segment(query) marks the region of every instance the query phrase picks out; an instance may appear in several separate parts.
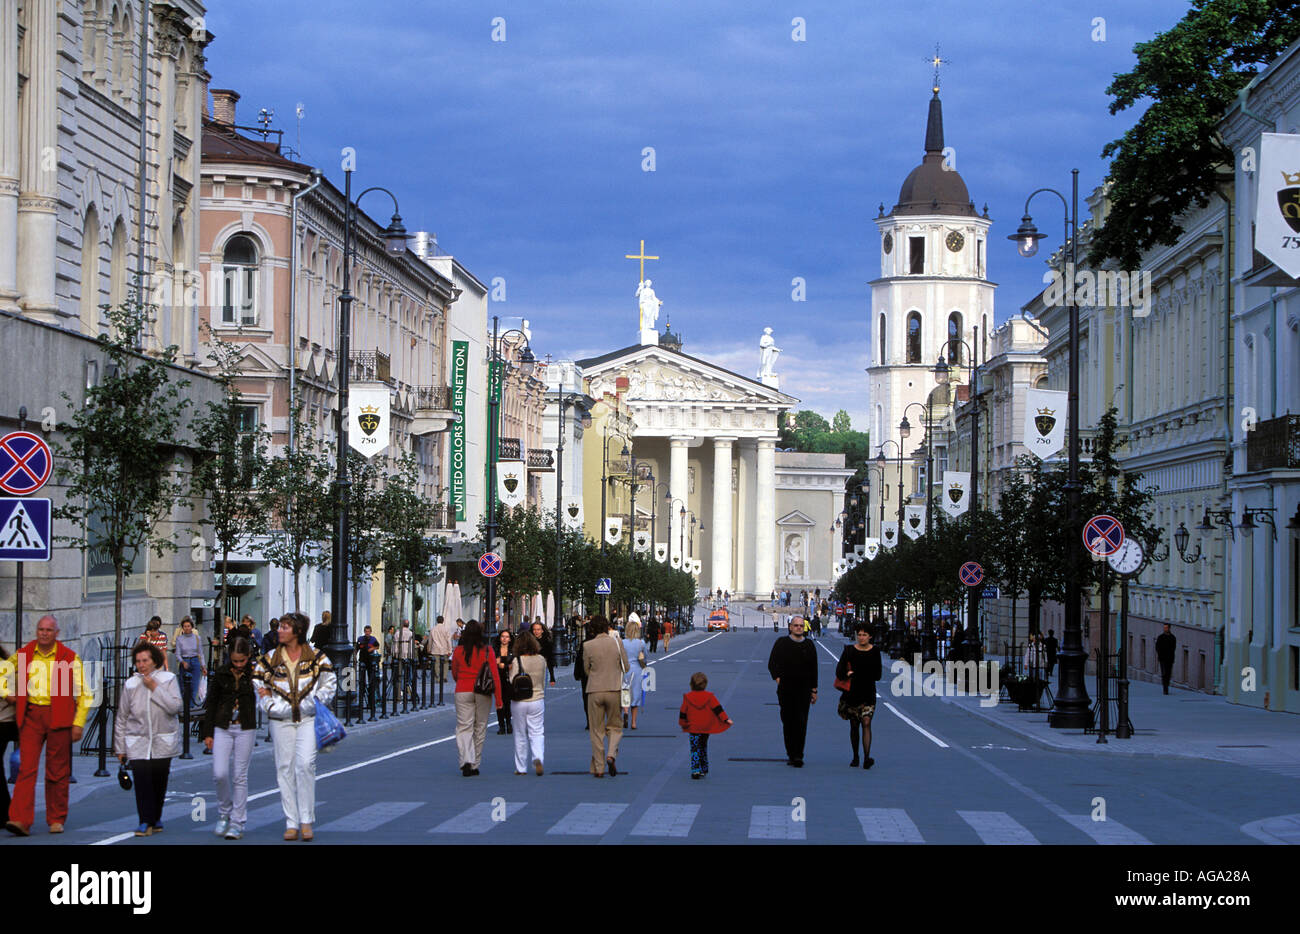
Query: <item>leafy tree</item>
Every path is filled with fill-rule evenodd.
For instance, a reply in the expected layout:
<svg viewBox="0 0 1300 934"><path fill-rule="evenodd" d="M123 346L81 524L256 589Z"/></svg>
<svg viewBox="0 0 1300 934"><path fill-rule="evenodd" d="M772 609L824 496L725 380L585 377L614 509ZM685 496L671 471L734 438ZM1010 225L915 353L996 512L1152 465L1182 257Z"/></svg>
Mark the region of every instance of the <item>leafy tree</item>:
<svg viewBox="0 0 1300 934"><path fill-rule="evenodd" d="M206 516L202 523L211 527L221 567L220 607L226 604L229 555L267 533L266 515L259 509L255 487L266 467L268 435L260 424L251 430L241 430L239 415L244 400L236 385L239 358L236 346L217 337L208 329L205 336L211 348L209 355L222 390L220 400L207 402L204 411L191 422L198 451L191 479L191 495L206 502Z"/></svg>
<svg viewBox="0 0 1300 934"><path fill-rule="evenodd" d="M841 409L836 412L831 424L831 432L838 434L843 434L851 431L851 426L850 417L846 410Z"/></svg>
<svg viewBox="0 0 1300 934"><path fill-rule="evenodd" d="M149 356L136 350L154 306L141 304L134 294L118 307L104 306L111 329L96 340L106 359L99 383L87 390L84 404L79 409L65 392L62 396L72 412L65 432L66 444L55 443L56 473L66 487L66 503L54 509L53 517L73 522L80 528L79 536L54 536L90 554L107 557L114 566L114 644L121 644L123 596L126 576L132 573L141 550L151 549L160 556L179 547L171 537L159 532L159 526L185 497L187 484L179 477L180 461L178 445L184 426L183 417L191 401L183 396L191 381L176 377L171 368L179 351L174 345Z"/></svg>
<svg viewBox="0 0 1300 934"><path fill-rule="evenodd" d="M417 490L418 467L413 457L408 454L399 461L397 472L389 476L381 497L378 514L384 517L381 555L386 571L393 575L397 587L403 595L399 601L401 617L405 618L405 593L413 593L416 586L426 580L433 567L436 549L445 542L440 538L431 538L428 534L434 523L434 506L420 496Z"/></svg>
<svg viewBox="0 0 1300 934"><path fill-rule="evenodd" d="M264 555L273 565L292 571L294 582L294 609L300 608L300 577L304 567L321 568L328 565L331 553L321 546L331 538L336 508L336 498L333 488L333 445L319 441L314 420L303 426L299 409L293 413L295 445L292 449L286 447L270 459L264 472L264 479L258 490L258 505L273 527L271 538L263 550Z"/></svg>
<svg viewBox="0 0 1300 934"><path fill-rule="evenodd" d="M1113 99L1108 110L1114 115L1149 97L1151 105L1133 127L1102 150L1102 157L1115 157L1110 168L1110 215L1090 243L1088 262L1096 266L1113 257L1125 268L1138 269L1142 252L1157 244L1174 244L1182 233L1179 217L1193 205L1205 206L1219 183L1221 172L1234 163L1234 155L1223 143L1216 126L1239 90L1300 35L1300 3L1295 0L1193 0L1190 11L1174 27L1135 47L1137 63L1132 71L1117 75L1106 91Z"/></svg>
<svg viewBox="0 0 1300 934"><path fill-rule="evenodd" d="M382 549L384 530L390 527L394 513L389 510L381 488L380 460L368 457L351 448L348 455L349 490L349 530L347 554L351 606L350 620L357 621L357 607L358 585L371 580L384 559Z"/></svg>

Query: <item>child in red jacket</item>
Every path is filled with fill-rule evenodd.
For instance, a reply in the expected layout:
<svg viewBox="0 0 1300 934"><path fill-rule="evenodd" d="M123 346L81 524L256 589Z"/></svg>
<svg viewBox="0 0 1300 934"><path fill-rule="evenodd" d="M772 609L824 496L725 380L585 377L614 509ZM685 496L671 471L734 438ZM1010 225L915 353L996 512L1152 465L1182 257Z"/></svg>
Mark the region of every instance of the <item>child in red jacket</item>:
<svg viewBox="0 0 1300 934"><path fill-rule="evenodd" d="M706 690L708 682L707 676L702 672L695 672L690 679L691 691L685 694L679 716L679 722L683 730L689 733L691 756L691 777L698 780L708 773L707 743L710 734L723 732L735 723L727 714L714 694Z"/></svg>

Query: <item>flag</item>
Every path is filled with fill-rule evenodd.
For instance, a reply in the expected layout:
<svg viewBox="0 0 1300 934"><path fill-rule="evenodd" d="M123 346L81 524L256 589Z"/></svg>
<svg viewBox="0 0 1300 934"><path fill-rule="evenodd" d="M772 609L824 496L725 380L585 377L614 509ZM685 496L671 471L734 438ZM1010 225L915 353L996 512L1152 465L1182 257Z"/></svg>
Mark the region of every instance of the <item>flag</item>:
<svg viewBox="0 0 1300 934"><path fill-rule="evenodd" d="M523 461L499 461L497 465L497 496L502 505L509 507L514 507L523 503L526 492L526 469Z"/></svg>
<svg viewBox="0 0 1300 934"><path fill-rule="evenodd" d="M606 542L611 545L617 545L621 539L622 525L622 517L610 517L606 519L604 534Z"/></svg>
<svg viewBox="0 0 1300 934"><path fill-rule="evenodd" d="M880 543L878 539L874 538L869 538L865 540L864 551L864 557L868 560L874 560L879 551Z"/></svg>
<svg viewBox="0 0 1300 934"><path fill-rule="evenodd" d="M926 507L922 506L909 506L904 508L904 524L903 533L914 540L925 534Z"/></svg>
<svg viewBox="0 0 1300 934"><path fill-rule="evenodd" d="M656 543L654 546L654 557L657 562L664 563L668 557L668 547L667 543Z"/></svg>
<svg viewBox="0 0 1300 934"><path fill-rule="evenodd" d="M634 550L639 553L644 553L650 551L650 536L648 532L644 531L636 531L634 534Z"/></svg>
<svg viewBox="0 0 1300 934"><path fill-rule="evenodd" d="M349 390L349 413L348 444L367 457L371 457L385 449L389 445L390 427L390 397L388 387L354 387Z"/></svg>
<svg viewBox="0 0 1300 934"><path fill-rule="evenodd" d="M1028 389L1025 392L1025 415L1022 442L1029 451L1042 459L1047 459L1061 450L1065 442L1065 428L1068 418L1068 392Z"/></svg>
<svg viewBox="0 0 1300 934"><path fill-rule="evenodd" d="M568 497L563 505L561 515L563 524L570 529L580 529L583 523L583 511L581 499L576 497Z"/></svg>
<svg viewBox="0 0 1300 934"><path fill-rule="evenodd" d="M893 548L897 543L898 539L899 525L897 521L881 522L881 546L887 549Z"/></svg>
<svg viewBox="0 0 1300 934"><path fill-rule="evenodd" d="M1255 211L1254 247L1291 277L1300 277L1300 134L1261 133L1257 201Z"/></svg>
<svg viewBox="0 0 1300 934"><path fill-rule="evenodd" d="M970 472L945 471L943 475L941 502L942 507L949 515L956 517L961 515L968 510L970 503Z"/></svg>

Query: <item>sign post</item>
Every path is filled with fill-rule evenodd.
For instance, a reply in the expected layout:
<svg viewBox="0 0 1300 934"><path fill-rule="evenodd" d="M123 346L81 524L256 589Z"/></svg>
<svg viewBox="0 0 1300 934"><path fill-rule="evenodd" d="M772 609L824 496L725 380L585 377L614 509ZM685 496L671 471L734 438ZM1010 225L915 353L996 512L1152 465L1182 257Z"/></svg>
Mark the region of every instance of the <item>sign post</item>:
<svg viewBox="0 0 1300 934"><path fill-rule="evenodd" d="M30 500L25 506L20 499L7 501L13 504L4 508L4 524L0 526L0 557L15 561L15 652L22 647L24 568L25 560L49 561L52 535L50 500ZM27 411L25 405L18 410L18 430L0 438L0 490L17 497L28 496L42 488L52 474L53 458L47 443L38 436L26 431ZM43 516L44 528L36 527L34 516Z"/></svg>

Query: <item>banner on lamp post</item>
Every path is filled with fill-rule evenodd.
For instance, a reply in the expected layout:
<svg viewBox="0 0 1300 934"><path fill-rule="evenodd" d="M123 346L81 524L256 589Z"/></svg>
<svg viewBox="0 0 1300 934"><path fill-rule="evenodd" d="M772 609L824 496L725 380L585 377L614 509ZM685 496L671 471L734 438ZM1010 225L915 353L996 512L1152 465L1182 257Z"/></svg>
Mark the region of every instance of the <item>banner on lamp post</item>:
<svg viewBox="0 0 1300 934"><path fill-rule="evenodd" d="M451 426L449 447L450 453L450 496L457 521L466 521L466 486L467 468L466 445L466 399L469 353L469 341L452 341L452 363L451 367L452 409L457 417Z"/></svg>
<svg viewBox="0 0 1300 934"><path fill-rule="evenodd" d="M499 461L497 465L497 474L498 488L497 495L500 502L507 507L516 507L524 502L526 491L526 469L523 461Z"/></svg>
<svg viewBox="0 0 1300 934"><path fill-rule="evenodd" d="M644 553L650 551L650 537L648 532L644 531L636 531L633 536L635 553Z"/></svg>
<svg viewBox="0 0 1300 934"><path fill-rule="evenodd" d="M371 457L383 451L389 445L390 427L390 399L388 387L360 387L349 389L349 421L348 440L350 446L367 457Z"/></svg>
<svg viewBox="0 0 1300 934"><path fill-rule="evenodd" d="M896 521L886 521L881 523L881 537L880 542L881 546L887 549L891 549L897 544L899 533L899 523Z"/></svg>
<svg viewBox="0 0 1300 934"><path fill-rule="evenodd" d="M1068 418L1068 392L1028 389L1025 392L1025 411L1022 442L1028 451L1043 459L1051 457L1064 447L1066 426Z"/></svg>
<svg viewBox="0 0 1300 934"><path fill-rule="evenodd" d="M1257 250L1292 278L1300 277L1300 134L1261 133L1254 245Z"/></svg>
<svg viewBox="0 0 1300 934"><path fill-rule="evenodd" d="M926 506L905 506L904 513L904 524L903 533L913 540L919 539L925 532Z"/></svg>
<svg viewBox="0 0 1300 934"><path fill-rule="evenodd" d="M876 538L868 538L864 546L864 557L869 561L874 560L878 553L880 548L880 541Z"/></svg>
<svg viewBox="0 0 1300 934"><path fill-rule="evenodd" d="M945 471L943 477L941 504L946 513L954 517L960 516L968 510L970 502L970 472Z"/></svg>
<svg viewBox="0 0 1300 934"><path fill-rule="evenodd" d="M583 524L583 511L581 498L573 497L567 497L561 511L563 524L570 529L580 529Z"/></svg>
<svg viewBox="0 0 1300 934"><path fill-rule="evenodd" d="M654 548L654 559L661 564L668 560L668 547L667 543L655 543Z"/></svg>
<svg viewBox="0 0 1300 934"><path fill-rule="evenodd" d="M606 519L604 533L606 542L611 545L617 545L621 539L622 527L622 517L610 517Z"/></svg>

